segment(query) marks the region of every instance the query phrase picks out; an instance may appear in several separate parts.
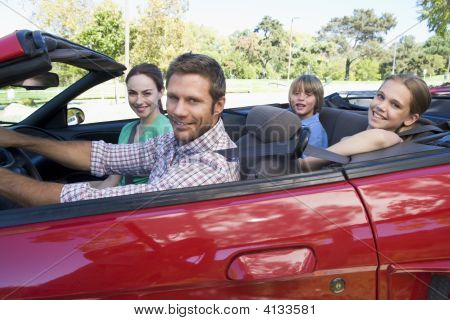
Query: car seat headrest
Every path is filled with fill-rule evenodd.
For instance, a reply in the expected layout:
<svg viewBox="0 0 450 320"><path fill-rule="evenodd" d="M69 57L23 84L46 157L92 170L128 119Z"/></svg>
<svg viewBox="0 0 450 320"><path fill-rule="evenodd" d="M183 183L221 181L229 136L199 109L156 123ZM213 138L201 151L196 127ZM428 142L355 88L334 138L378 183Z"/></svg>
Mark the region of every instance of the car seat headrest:
<svg viewBox="0 0 450 320"><path fill-rule="evenodd" d="M254 108L247 114L246 126L247 132L255 136L259 140L264 143L283 141L289 140L296 134L297 134L301 126L301 120L297 115L287 110L271 106L259 106Z"/></svg>

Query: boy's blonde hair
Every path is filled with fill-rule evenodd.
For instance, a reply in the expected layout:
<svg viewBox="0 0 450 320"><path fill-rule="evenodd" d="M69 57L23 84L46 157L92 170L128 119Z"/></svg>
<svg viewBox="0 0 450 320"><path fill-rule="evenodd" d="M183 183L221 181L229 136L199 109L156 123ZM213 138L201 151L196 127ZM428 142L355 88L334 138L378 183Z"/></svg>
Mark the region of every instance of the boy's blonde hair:
<svg viewBox="0 0 450 320"><path fill-rule="evenodd" d="M314 108L314 114L320 111L324 102L324 91L323 86L320 80L316 76L312 75L303 75L296 78L291 84L289 91L289 95L288 99L291 104L291 95L298 91L303 89L305 93L311 93L315 96L316 102Z"/></svg>

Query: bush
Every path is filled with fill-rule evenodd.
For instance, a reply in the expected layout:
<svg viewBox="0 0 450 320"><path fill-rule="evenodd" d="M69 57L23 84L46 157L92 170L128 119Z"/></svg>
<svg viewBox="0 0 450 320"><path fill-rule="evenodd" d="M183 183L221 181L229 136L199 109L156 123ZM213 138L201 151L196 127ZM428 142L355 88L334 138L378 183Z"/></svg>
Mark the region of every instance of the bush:
<svg viewBox="0 0 450 320"><path fill-rule="evenodd" d="M377 61L369 59L359 60L352 68L352 71L350 75L350 79L358 81L377 80L381 80L381 75L379 71L380 69L380 65Z"/></svg>
<svg viewBox="0 0 450 320"><path fill-rule="evenodd" d="M23 98L18 102L21 104L26 106L35 107L37 106L34 100L35 99L29 98Z"/></svg>

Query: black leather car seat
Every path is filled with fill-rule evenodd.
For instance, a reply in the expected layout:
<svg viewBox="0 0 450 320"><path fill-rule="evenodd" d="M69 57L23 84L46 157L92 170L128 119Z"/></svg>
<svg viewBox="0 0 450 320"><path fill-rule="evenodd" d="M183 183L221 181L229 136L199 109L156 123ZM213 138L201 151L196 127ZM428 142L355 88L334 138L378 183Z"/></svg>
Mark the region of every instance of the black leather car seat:
<svg viewBox="0 0 450 320"><path fill-rule="evenodd" d="M328 145L330 146L340 141L343 137L350 136L359 132L366 130L368 124L367 115L360 114L346 110L331 108L327 107L323 107L320 112L319 119L328 135Z"/></svg>
<svg viewBox="0 0 450 320"><path fill-rule="evenodd" d="M307 144L309 136L309 131L301 129L301 121L295 114L284 109L278 108L271 106L259 106L253 108L248 114L245 128L246 134L239 139L236 143L238 146L240 159L241 173L241 179L246 180L251 179L271 177L299 172L296 159L300 157Z"/></svg>

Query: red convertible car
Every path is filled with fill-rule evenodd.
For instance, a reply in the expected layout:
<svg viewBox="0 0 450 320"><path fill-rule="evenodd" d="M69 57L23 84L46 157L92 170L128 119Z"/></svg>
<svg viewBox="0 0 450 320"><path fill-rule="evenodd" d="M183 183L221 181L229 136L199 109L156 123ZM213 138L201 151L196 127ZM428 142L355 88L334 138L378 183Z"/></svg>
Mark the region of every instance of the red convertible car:
<svg viewBox="0 0 450 320"><path fill-rule="evenodd" d="M258 175L237 182L29 208L10 208L4 200L0 204L0 299L448 299L450 290L450 137L445 125L449 119L443 114L424 114L424 121L441 127L441 131L380 151L362 154L313 172L291 172L283 170L268 176ZM90 114L104 109L107 100L99 99L104 91L90 95L101 83L122 75L126 68L105 55L58 37L43 32L22 30L0 39L0 121L4 127L33 135L62 140L103 140L115 143L123 125L130 120L108 120L110 115L121 111L117 108L101 114L102 122L91 121ZM90 174L65 168L41 156L16 149L0 149L0 165L44 181L76 182L95 179ZM343 137L365 129L367 125L366 110L333 94L328 98L320 116L332 144ZM228 133L236 141L247 133L248 116L262 107L226 108L223 118ZM272 108L287 109L286 104L271 104ZM439 103L449 104L450 100L440 97Z"/></svg>

